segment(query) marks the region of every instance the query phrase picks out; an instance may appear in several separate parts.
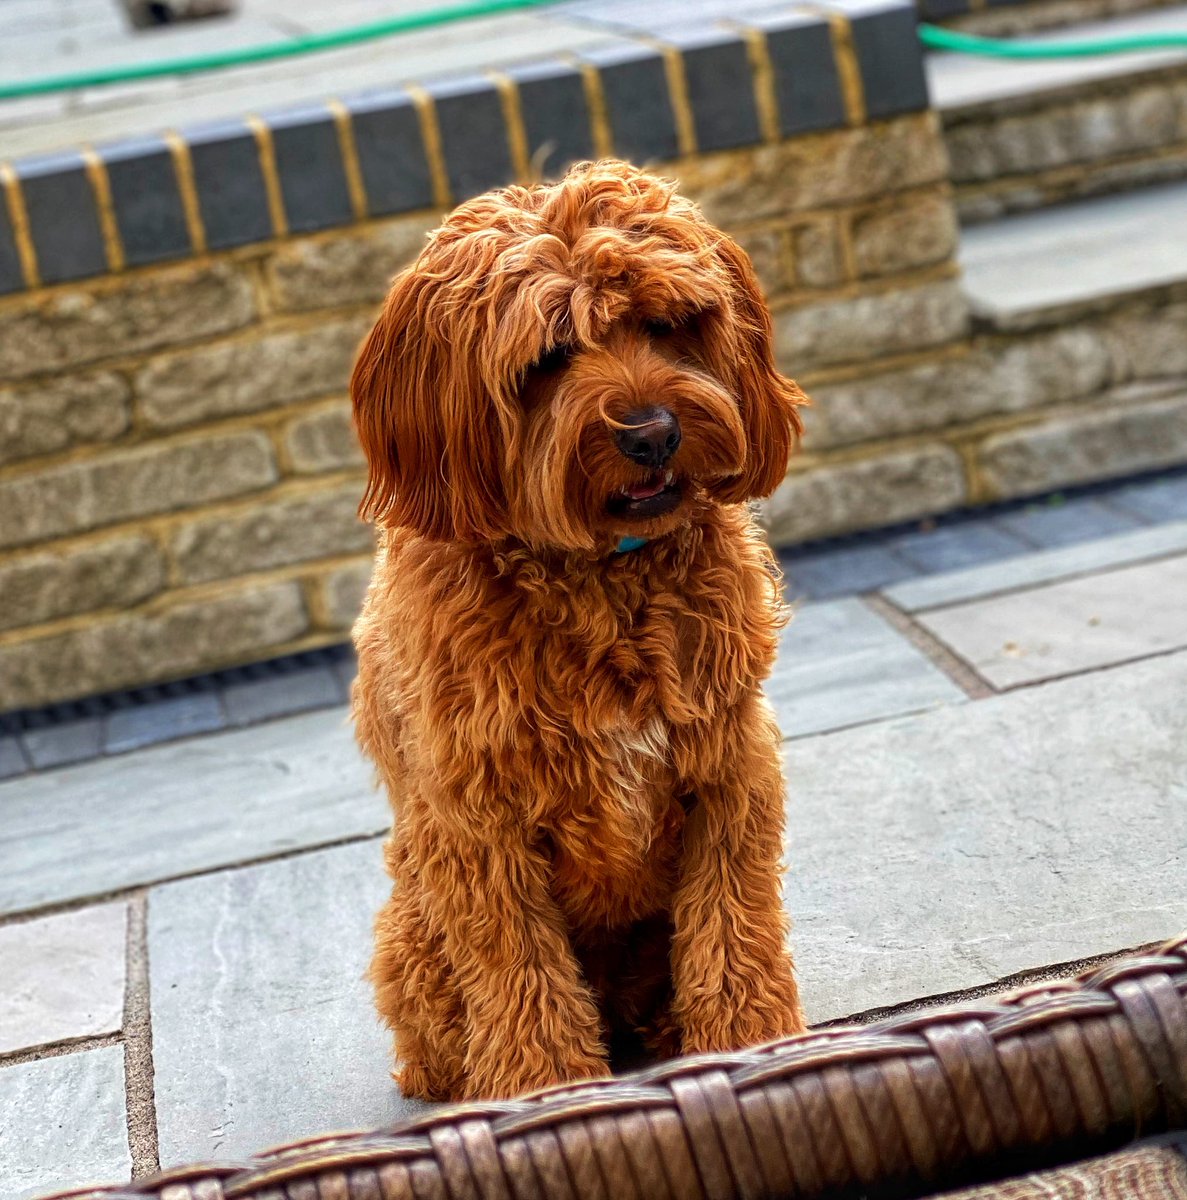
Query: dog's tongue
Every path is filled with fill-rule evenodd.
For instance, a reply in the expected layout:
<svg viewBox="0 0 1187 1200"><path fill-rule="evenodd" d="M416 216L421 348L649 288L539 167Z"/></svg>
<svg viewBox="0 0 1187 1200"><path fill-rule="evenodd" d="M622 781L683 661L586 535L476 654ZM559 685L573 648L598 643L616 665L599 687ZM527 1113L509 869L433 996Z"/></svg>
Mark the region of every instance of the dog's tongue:
<svg viewBox="0 0 1187 1200"><path fill-rule="evenodd" d="M659 494L664 489L664 477L658 473L654 473L647 481L624 488L624 493L632 500L643 500Z"/></svg>

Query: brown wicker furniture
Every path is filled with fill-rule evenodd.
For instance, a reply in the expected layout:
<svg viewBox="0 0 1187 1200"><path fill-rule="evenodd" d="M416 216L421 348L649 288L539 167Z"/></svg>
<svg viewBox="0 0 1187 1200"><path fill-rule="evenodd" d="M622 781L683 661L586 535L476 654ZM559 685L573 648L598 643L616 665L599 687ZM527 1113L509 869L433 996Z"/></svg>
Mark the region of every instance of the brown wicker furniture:
<svg viewBox="0 0 1187 1200"><path fill-rule="evenodd" d="M1187 1200L1187 1138L1175 1143L1144 1142L1102 1157L1008 1180L948 1193L934 1200Z"/></svg>
<svg viewBox="0 0 1187 1200"><path fill-rule="evenodd" d="M512 1102L447 1107L393 1129L312 1139L238 1165L188 1166L122 1188L71 1193L101 1200L358 1200L627 1198L889 1196L924 1195L972 1181L1017 1175L1038 1163L1065 1163L1109 1150L1138 1137L1187 1128L1187 939L1186 934L1156 951L1127 958L1065 983L1046 984L977 1003L908 1014L865 1027L826 1030L743 1053L682 1059L615 1080L554 1089ZM1005 1196L1065 1194L1017 1191Z"/></svg>

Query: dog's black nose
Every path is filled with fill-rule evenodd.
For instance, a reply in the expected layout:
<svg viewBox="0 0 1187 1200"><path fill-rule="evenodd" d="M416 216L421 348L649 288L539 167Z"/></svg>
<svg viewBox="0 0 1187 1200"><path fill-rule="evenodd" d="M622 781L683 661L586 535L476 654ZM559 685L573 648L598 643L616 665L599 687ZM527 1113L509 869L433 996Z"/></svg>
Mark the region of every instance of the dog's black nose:
<svg viewBox="0 0 1187 1200"><path fill-rule="evenodd" d="M615 435L616 444L622 454L637 464L654 469L661 467L674 455L681 442L681 433L678 420L673 412L655 406L629 413L623 419L623 423L629 427L617 431Z"/></svg>

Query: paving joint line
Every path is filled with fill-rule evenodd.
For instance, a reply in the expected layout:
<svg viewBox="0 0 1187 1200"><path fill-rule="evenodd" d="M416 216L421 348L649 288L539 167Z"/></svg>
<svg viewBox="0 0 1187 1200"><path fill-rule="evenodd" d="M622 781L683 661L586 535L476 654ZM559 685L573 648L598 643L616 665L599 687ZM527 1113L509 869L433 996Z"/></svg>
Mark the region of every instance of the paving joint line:
<svg viewBox="0 0 1187 1200"><path fill-rule="evenodd" d="M1187 646L1180 645L1137 655L1132 657L1108 662L1004 686L994 694L1004 695L1041 687L1051 683L1118 670L1148 661L1173 657L1181 654L1187 656Z"/></svg>
<svg viewBox="0 0 1187 1200"><path fill-rule="evenodd" d="M11 1051L0 1053L0 1071L8 1067L70 1055L120 1044L123 1040L122 1032L68 1038Z"/></svg>
<svg viewBox="0 0 1187 1200"><path fill-rule="evenodd" d="M1000 694L973 667L927 630L910 615L879 593L869 593L859 597L861 602L900 634L961 689L968 698L977 700Z"/></svg>
<svg viewBox="0 0 1187 1200"><path fill-rule="evenodd" d="M388 837L390 833L390 823L379 829L249 857L235 861L200 867L130 884L123 887L0 913L0 927L28 922L109 902L124 901L134 902L137 896L155 887L214 874L286 860L308 854Z"/></svg>
<svg viewBox="0 0 1187 1200"><path fill-rule="evenodd" d="M1164 944L1165 938L1136 947L1026 970L1007 975L988 983L945 993L939 993L867 1010L855 1014L826 1021L812 1027L813 1031L855 1025L863 1026L935 1008L946 1007L1004 995L1021 989L1046 983L1057 983L1125 959L1132 955L1154 951Z"/></svg>
<svg viewBox="0 0 1187 1200"><path fill-rule="evenodd" d="M913 618L923 615L1040 590L1065 583L1074 582L1100 575L1111 574L1130 568L1187 556L1187 546L1181 546L1156 550L1138 557L1081 568L1043 578L1021 582L963 597L924 604L911 610L909 615ZM997 565L1032 556L1020 555L983 565ZM1045 552L1056 553L1064 549L1073 549L1077 546L1047 548ZM1086 541L1077 545L1090 545L1097 541L1108 541L1110 537ZM921 575L917 579L936 578L949 573L943 572L929 576ZM1131 536L1126 533L1117 533L1116 537L1121 538ZM1142 532L1151 525L1130 533ZM897 583L886 587L898 587ZM916 581L906 579L903 583Z"/></svg>
<svg viewBox="0 0 1187 1200"><path fill-rule="evenodd" d="M126 974L123 1022L126 1114L128 1142L132 1164L132 1179L139 1179L157 1172L160 1168L154 1081L147 929L148 893L142 888L129 902L126 947Z"/></svg>

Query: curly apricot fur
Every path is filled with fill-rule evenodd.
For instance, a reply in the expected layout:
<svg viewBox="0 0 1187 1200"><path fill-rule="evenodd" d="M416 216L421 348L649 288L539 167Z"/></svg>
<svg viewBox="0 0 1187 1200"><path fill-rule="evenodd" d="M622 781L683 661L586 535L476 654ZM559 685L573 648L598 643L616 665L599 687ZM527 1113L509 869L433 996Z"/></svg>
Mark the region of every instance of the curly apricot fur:
<svg viewBox="0 0 1187 1200"><path fill-rule="evenodd" d="M610 1041L636 1035L657 1055L732 1049L803 1030L779 889L784 795L776 727L761 692L784 616L778 571L744 503L770 493L783 477L804 396L774 368L770 319L747 256L667 183L618 161L578 165L557 185L494 191L456 209L396 281L351 379L356 425L370 468L362 511L381 526L374 576L355 633L360 665L352 702L358 737L387 790L395 816L385 858L395 886L377 921L372 976L379 1012L394 1033L402 1090L427 1099L495 1098L608 1072ZM676 415L684 438L671 463L679 501L660 515L630 515L612 502L649 475L617 450L614 436L632 412L657 403ZM614 553L622 536L647 538L641 550Z"/></svg>

